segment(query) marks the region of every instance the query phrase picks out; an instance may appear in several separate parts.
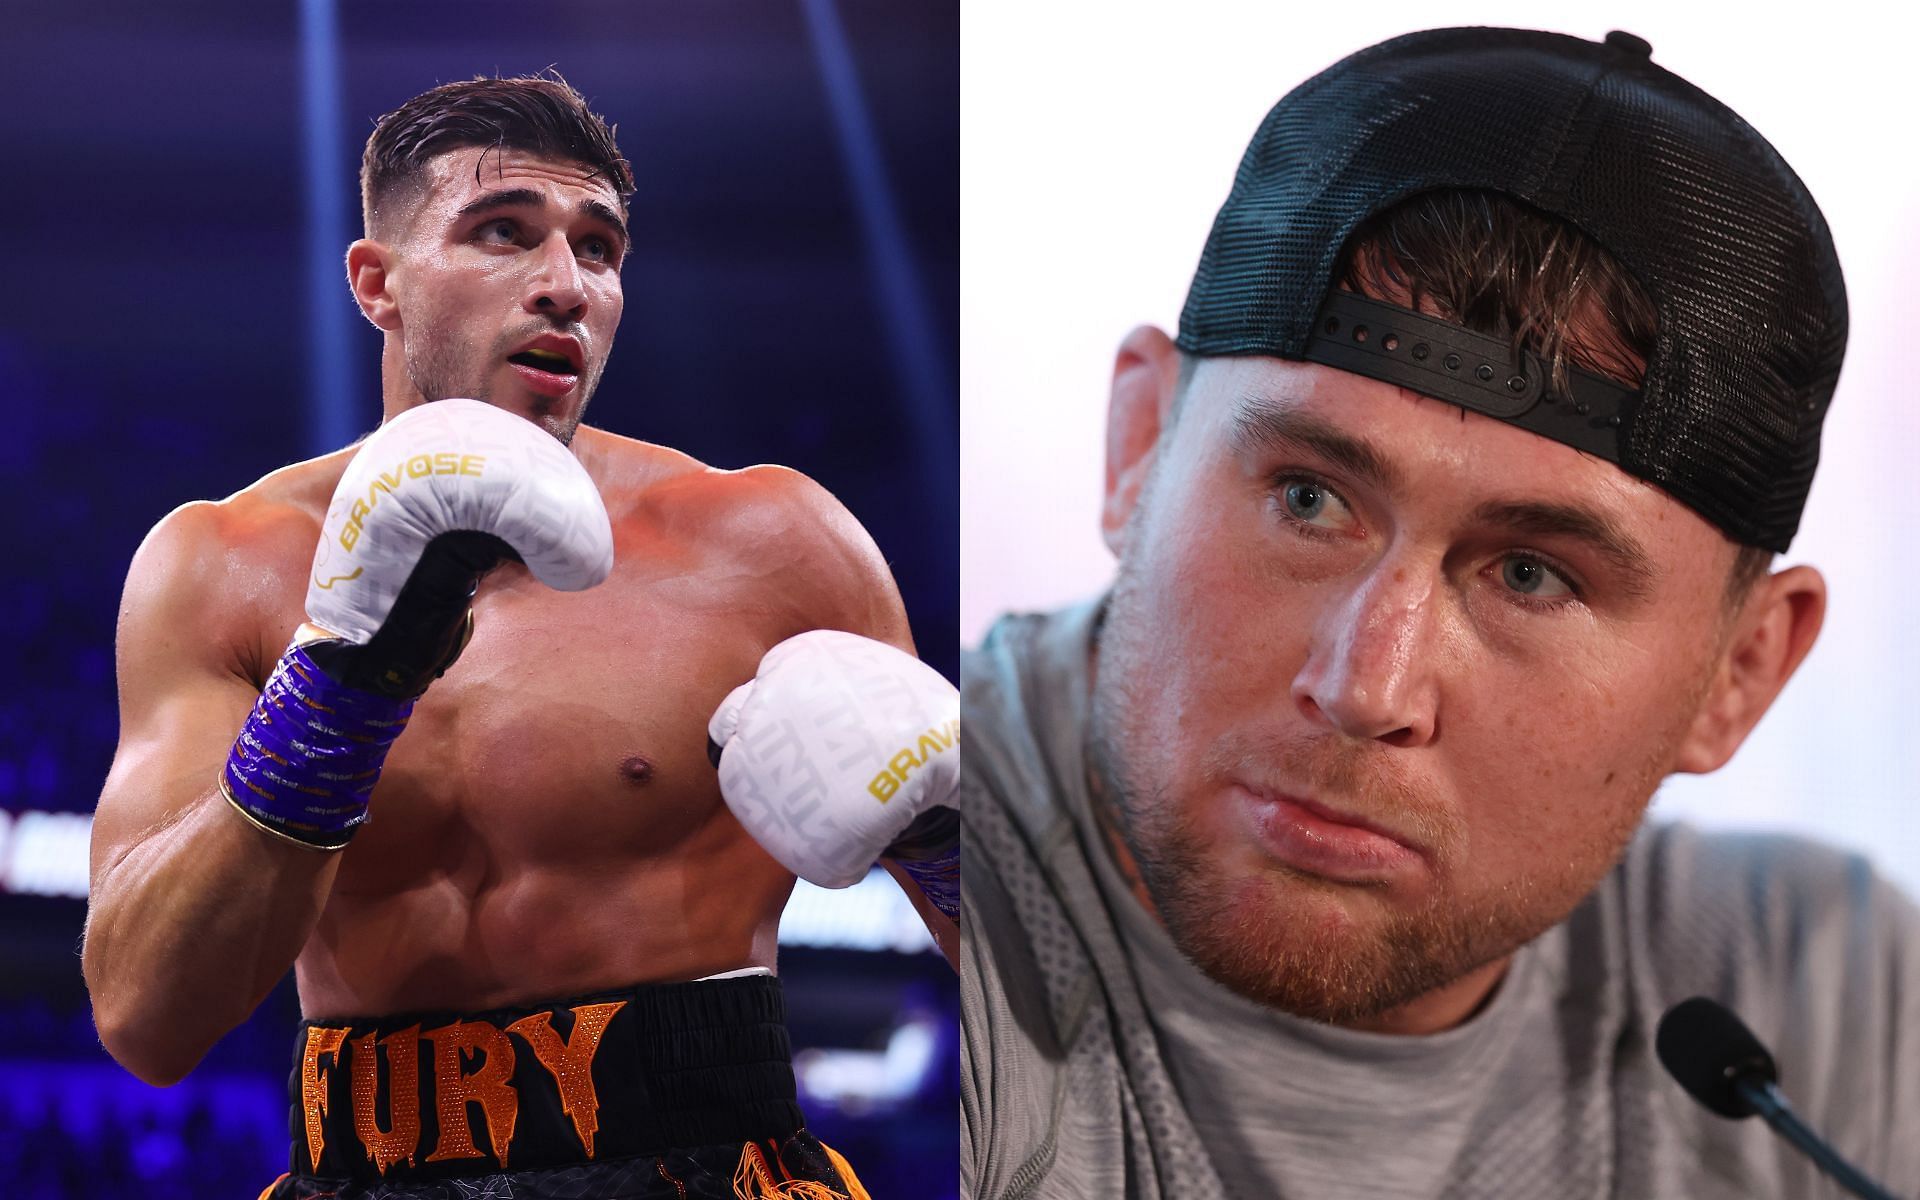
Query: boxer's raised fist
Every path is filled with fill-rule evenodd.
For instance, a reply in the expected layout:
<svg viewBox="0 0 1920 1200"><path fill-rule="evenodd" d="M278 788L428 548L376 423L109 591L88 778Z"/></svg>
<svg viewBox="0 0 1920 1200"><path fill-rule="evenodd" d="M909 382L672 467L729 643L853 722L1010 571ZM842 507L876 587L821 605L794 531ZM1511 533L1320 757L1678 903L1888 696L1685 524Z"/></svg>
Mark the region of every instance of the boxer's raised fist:
<svg viewBox="0 0 1920 1200"><path fill-rule="evenodd" d="M339 683L392 696L416 696L454 660L463 645L468 608L480 577L504 559L519 558L541 582L562 590L580 590L603 581L612 567L610 523L593 481L567 447L530 421L476 400L449 399L410 408L370 435L346 470L331 500L306 593L310 628L302 633L313 659Z"/></svg>
<svg viewBox="0 0 1920 1200"><path fill-rule="evenodd" d="M762 847L796 875L822 886L836 888L856 883L920 813L935 806L952 805L959 779L959 700L957 690L935 670L893 646L845 632L817 630L786 639L763 656L755 679L732 690L709 721L709 736L725 801Z"/></svg>

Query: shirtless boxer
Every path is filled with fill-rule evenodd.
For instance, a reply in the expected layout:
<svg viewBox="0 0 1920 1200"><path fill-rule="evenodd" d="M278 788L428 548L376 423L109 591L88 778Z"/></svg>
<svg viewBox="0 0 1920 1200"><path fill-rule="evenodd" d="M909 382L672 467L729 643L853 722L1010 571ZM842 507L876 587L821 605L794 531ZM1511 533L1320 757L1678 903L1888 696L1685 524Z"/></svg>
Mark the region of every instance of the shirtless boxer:
<svg viewBox="0 0 1920 1200"><path fill-rule="evenodd" d="M619 325L629 170L606 127L563 82L527 79L442 85L380 121L361 171L367 236L347 251L348 278L364 316L383 332L383 427L362 444L277 471L224 501L187 504L160 521L132 561L117 639L123 737L96 814L85 968L103 1044L143 1081L178 1081L294 967L306 1023L296 1049L293 1169L270 1196L864 1195L846 1164L800 1127L774 967L777 923L797 873L832 887L854 881L881 853L952 958L953 777L958 715L951 688L914 658L898 591L872 540L824 489L783 467L718 472L674 451L579 425Z"/></svg>

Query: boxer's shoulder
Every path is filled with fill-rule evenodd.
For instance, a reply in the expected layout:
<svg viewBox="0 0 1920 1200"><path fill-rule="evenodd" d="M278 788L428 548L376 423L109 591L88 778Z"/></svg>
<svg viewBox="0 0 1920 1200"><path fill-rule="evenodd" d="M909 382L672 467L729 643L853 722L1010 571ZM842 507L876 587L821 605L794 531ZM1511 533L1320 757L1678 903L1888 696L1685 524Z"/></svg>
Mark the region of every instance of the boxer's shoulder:
<svg viewBox="0 0 1920 1200"><path fill-rule="evenodd" d="M598 485L611 516L617 520L622 512L644 502L652 490L686 476L701 474L711 469L695 457L673 448L617 434L583 424L577 428L571 447Z"/></svg>
<svg viewBox="0 0 1920 1200"><path fill-rule="evenodd" d="M171 511L154 527L142 549L205 551L219 549L230 564L252 565L248 560L261 555L276 557L292 553L302 562L310 560L330 496L355 448L351 447L322 457L298 462L278 469L222 499L190 501Z"/></svg>
<svg viewBox="0 0 1920 1200"><path fill-rule="evenodd" d="M658 553L663 545L696 548L703 563L736 562L751 570L719 573L766 589L794 612L791 633L814 627L840 628L904 645L905 623L892 574L870 535L832 493L802 472L783 466L764 464L729 470L712 467L680 452L582 427L577 444L600 486L617 531L649 541L649 552Z"/></svg>
<svg viewBox="0 0 1920 1200"><path fill-rule="evenodd" d="M139 617L141 627L184 627L197 631L208 651L225 655L251 677L261 677L299 619L300 599L328 498L351 452L343 452L285 467L224 498L184 503L161 518L143 540L130 563L122 611L124 632L129 618Z"/></svg>
<svg viewBox="0 0 1920 1200"><path fill-rule="evenodd" d="M759 465L730 470L709 468L677 478L654 490L647 503L662 519L699 526L704 535L720 543L777 559L865 541L865 533L845 507L823 487L803 473L783 466Z"/></svg>
<svg viewBox="0 0 1920 1200"><path fill-rule="evenodd" d="M904 616L892 572L871 536L847 508L822 485L802 473L783 466L759 465L730 471L710 471L683 484L689 509L702 524L711 544L763 574L768 587L786 599L795 609L794 632L821 627L839 628L907 647Z"/></svg>
<svg viewBox="0 0 1920 1200"><path fill-rule="evenodd" d="M682 451L581 426L573 446L600 487L611 517L699 529L706 535L736 531L746 536L761 535L809 518L819 519L846 512L825 489L798 471L783 466L759 465L730 470L714 467Z"/></svg>

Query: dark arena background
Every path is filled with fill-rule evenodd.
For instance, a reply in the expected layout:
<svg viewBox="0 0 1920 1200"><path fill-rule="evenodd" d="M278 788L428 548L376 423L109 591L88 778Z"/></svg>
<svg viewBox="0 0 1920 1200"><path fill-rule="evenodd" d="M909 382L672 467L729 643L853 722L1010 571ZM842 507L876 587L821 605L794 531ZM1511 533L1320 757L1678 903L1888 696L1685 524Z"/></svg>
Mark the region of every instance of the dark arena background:
<svg viewBox="0 0 1920 1200"><path fill-rule="evenodd" d="M288 1054L298 1010L289 980L181 1085L154 1090L122 1071L97 1044L79 968L90 814L117 741L113 638L120 589L132 551L155 521L183 501L226 496L276 467L351 442L378 421L378 338L352 308L340 260L358 225L357 158L375 117L437 82L557 67L610 120L637 174L624 322L589 423L682 449L719 467L785 462L824 482L872 532L900 580L922 654L951 679L957 659L958 4L878 0L661 0L530 5L309 0L44 5L4 0L7 122L0 126L11 302L0 320L0 445L9 553L0 591L0 1011L0 1194L11 1199L253 1197L286 1166ZM782 955L804 1104L814 1131L853 1161L876 1199L957 1196L956 980L887 879L831 895L802 886L782 928Z"/></svg>

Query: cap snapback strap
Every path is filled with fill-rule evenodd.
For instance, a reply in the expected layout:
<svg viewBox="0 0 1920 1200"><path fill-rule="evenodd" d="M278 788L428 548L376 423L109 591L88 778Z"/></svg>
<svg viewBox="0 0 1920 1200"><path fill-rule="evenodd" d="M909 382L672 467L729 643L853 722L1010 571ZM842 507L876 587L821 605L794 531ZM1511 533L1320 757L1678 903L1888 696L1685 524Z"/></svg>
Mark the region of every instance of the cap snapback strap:
<svg viewBox="0 0 1920 1200"><path fill-rule="evenodd" d="M1323 304L1301 357L1306 360L1388 382L1496 418L1617 464L1641 394L1594 373L1575 368L1567 370L1569 396L1559 396L1548 390L1548 371L1537 355L1521 349L1517 362L1510 342L1352 292L1334 290Z"/></svg>

